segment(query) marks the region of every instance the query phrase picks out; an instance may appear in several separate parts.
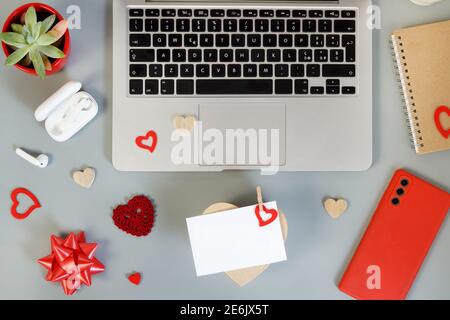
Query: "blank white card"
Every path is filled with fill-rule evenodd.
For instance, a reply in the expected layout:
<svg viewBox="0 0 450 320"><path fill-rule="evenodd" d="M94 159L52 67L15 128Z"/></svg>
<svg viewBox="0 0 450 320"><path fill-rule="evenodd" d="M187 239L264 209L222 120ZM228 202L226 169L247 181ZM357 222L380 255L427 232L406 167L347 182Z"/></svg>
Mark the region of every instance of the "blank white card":
<svg viewBox="0 0 450 320"><path fill-rule="evenodd" d="M187 219L187 224L197 276L201 276L278 262L287 260L279 215L273 221L266 225L260 226L261 221L270 221L271 215L263 212L258 219L254 206L246 207L217 213L194 217ZM270 202L263 205L268 209L278 210L276 202Z"/></svg>

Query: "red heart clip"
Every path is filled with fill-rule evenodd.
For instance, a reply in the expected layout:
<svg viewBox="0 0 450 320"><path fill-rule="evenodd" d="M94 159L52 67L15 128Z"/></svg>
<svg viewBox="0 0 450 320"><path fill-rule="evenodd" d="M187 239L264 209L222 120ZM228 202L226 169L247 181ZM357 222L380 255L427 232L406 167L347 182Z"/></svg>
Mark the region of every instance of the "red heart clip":
<svg viewBox="0 0 450 320"><path fill-rule="evenodd" d="M36 196L28 190L24 188L18 188L14 190L13 190L11 194L12 205L10 211L12 216L17 219L21 220L25 219L35 210L42 207L40 203ZM18 196L22 194L25 195L30 198L33 202L33 205L27 209L24 213L19 213L18 214L17 209L19 205Z"/></svg>
<svg viewBox="0 0 450 320"><path fill-rule="evenodd" d="M257 205L255 209L255 213L257 218L259 222L260 227L263 227L268 225L275 221L278 215L278 212L274 209L267 209L263 204L263 210L266 214L270 214L272 216L268 219L264 220L261 216L259 205Z"/></svg>
<svg viewBox="0 0 450 320"><path fill-rule="evenodd" d="M135 273L134 273L128 276L128 280L133 284L137 286L138 285L140 284L141 280L141 274L137 272Z"/></svg>
<svg viewBox="0 0 450 320"><path fill-rule="evenodd" d="M446 113L450 118L450 108L446 106L441 106L437 109L436 110L434 116L434 120L437 128L440 133L444 138L448 139L450 136L450 128L446 129L444 128L440 118L441 114Z"/></svg>
<svg viewBox="0 0 450 320"><path fill-rule="evenodd" d="M155 150L157 145L158 139L158 137L155 131L151 130L146 135L142 136L138 136L135 140L136 145L140 148L151 152L152 154ZM150 138L151 139L151 143L149 143Z"/></svg>

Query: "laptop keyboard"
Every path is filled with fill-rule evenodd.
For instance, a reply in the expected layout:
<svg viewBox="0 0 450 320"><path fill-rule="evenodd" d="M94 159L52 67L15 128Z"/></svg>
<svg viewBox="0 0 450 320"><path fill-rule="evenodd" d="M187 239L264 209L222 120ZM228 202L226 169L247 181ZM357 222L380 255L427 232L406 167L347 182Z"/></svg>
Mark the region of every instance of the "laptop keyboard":
<svg viewBox="0 0 450 320"><path fill-rule="evenodd" d="M356 42L357 10L300 9L296 8L263 9L231 8L229 6L205 9L150 7L129 9L129 96L230 96L234 95L317 96L343 96L357 94Z"/></svg>

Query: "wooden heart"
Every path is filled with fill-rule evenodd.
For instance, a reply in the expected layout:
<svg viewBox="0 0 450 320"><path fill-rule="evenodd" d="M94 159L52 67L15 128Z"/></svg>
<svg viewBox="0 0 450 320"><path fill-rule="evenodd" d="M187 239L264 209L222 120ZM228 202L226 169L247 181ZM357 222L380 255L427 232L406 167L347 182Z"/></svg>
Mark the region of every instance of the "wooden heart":
<svg viewBox="0 0 450 320"><path fill-rule="evenodd" d="M270 265L262 265L253 267L236 270L230 271L225 273L228 277L241 287L246 285L254 280L264 272ZM233 204L223 203L218 203L212 205L205 210L202 214L210 214L234 209L239 208ZM286 218L284 214L279 210L281 227L284 239L286 241L288 233L288 226Z"/></svg>
<svg viewBox="0 0 450 320"><path fill-rule="evenodd" d="M325 209L330 216L335 219L339 218L347 209L348 205L346 200L342 199L336 200L337 199L328 198L324 203L324 205Z"/></svg>
<svg viewBox="0 0 450 320"><path fill-rule="evenodd" d="M192 131L195 125L196 119L196 117L192 116L176 116L173 121L174 127L176 129L184 129L188 131Z"/></svg>
<svg viewBox="0 0 450 320"><path fill-rule="evenodd" d="M84 188L89 189L95 181L96 173L95 169L91 168L86 168L85 170L81 171L77 171L73 173L73 180L79 185Z"/></svg>

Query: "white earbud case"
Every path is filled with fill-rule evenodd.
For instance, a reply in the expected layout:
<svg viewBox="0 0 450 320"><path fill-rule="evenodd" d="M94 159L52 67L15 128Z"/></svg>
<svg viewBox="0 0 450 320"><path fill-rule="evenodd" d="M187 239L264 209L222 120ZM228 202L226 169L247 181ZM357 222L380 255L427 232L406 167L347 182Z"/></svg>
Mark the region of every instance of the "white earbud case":
<svg viewBox="0 0 450 320"><path fill-rule="evenodd" d="M87 92L80 91L82 86L80 82L69 81L39 106L35 112L35 117L37 121L41 122L45 120L45 127L47 132L55 141L62 142L69 140L72 137L91 121L98 114L98 105L94 98Z"/></svg>

